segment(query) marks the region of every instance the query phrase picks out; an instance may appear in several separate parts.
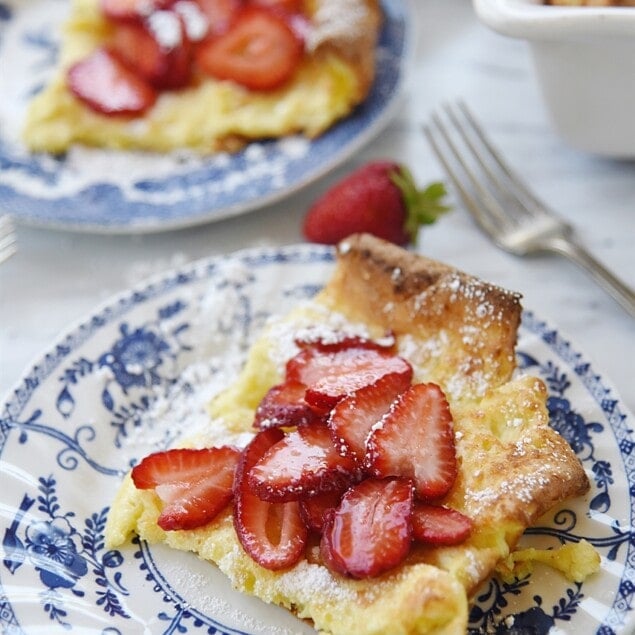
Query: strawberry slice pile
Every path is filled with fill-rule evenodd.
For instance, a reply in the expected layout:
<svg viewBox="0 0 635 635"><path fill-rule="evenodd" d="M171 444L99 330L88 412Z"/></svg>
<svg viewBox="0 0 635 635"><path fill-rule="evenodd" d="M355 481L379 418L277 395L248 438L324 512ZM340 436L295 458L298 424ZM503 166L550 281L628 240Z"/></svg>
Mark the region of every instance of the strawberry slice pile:
<svg viewBox="0 0 635 635"><path fill-rule="evenodd" d="M303 33L308 23L299 1L283 0L100 0L102 15L111 27L112 34L103 45L70 67L67 73L67 84L71 92L96 112L108 115L140 115L153 105L161 91L180 89L194 84L201 74L235 82L250 90L269 91L284 85L294 75L304 51Z"/></svg>
<svg viewBox="0 0 635 635"><path fill-rule="evenodd" d="M328 341L317 338L297 341L300 351L286 363L285 378L264 396L254 418L255 437L242 451L226 446L201 450L176 449L147 456L132 472L133 481L139 489L153 489L165 505L157 523L165 530L189 529L209 523L232 502L233 524L244 550L261 566L273 570L288 568L302 558L312 537L319 541L320 560L335 573L354 578L373 578L399 565L407 558L413 544L452 546L469 539L473 522L459 511L443 505L443 499L451 490L458 472L451 412L443 391L434 383L413 383L413 370L408 361L394 353L394 339L381 343L345 335Z"/></svg>

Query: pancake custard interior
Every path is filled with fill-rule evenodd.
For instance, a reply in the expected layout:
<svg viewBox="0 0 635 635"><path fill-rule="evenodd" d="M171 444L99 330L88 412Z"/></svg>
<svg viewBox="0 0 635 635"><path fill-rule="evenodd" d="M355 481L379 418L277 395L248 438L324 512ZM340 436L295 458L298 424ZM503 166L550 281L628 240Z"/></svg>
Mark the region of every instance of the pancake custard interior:
<svg viewBox="0 0 635 635"><path fill-rule="evenodd" d="M31 151L63 153L74 144L116 149L160 152L187 149L203 154L237 151L250 141L301 134L314 139L365 101L374 80L377 43L383 17L378 0L130 0L72 0L63 32L57 68L48 85L29 104L22 139Z"/></svg>
<svg viewBox="0 0 635 635"><path fill-rule="evenodd" d="M337 634L466 633L470 601L478 586L510 557L525 529L561 500L586 494L590 482L569 444L548 425L545 384L537 377L516 375L514 352L521 312L519 295L368 235L354 235L338 245L334 271L319 294L284 317L272 319L251 348L237 380L216 396L209 405L209 426L223 442L210 449L200 437L179 439L179 447L143 458L123 481L109 513L106 536L110 549L123 545L135 534L147 541L194 553L218 567L239 591L283 607L312 622L318 632Z"/></svg>

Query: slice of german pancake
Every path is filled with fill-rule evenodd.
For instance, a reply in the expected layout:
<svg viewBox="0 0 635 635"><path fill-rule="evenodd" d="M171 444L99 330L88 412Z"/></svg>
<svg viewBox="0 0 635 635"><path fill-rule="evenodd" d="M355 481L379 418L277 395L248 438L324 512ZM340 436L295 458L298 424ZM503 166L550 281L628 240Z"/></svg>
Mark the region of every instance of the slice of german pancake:
<svg viewBox="0 0 635 635"><path fill-rule="evenodd" d="M33 98L27 113L22 137L31 151L58 153L65 152L74 144L116 149L161 152L190 149L202 154L237 151L251 141L302 134L309 138L315 138L352 112L368 95L375 77L376 48L382 21L382 11L377 0L301 0L286 5L297 7L287 19L284 3L247 1L214 3L201 0L152 0L125 3L100 0L71 0L69 17L63 31L58 66L48 85ZM172 77L163 78L155 100L149 99L158 80L144 94L148 102L142 112L117 112L118 105L132 89L126 90L120 100L111 96L124 81L113 81L104 96L113 111L92 108L74 92L69 70L103 49L115 52L117 60L124 54L124 66L130 71L131 64L127 56L138 51L142 67L151 64L152 55L136 40L118 45L122 27L131 30L131 18L111 20L102 9L108 4L157 7L151 33L164 54L175 50L170 28L153 28L165 22L165 13L183 21L183 16L196 16L185 21L193 32L214 29L213 19L208 20L197 7L207 5L239 6L253 4L260 10L284 15L284 23L296 29L301 49L300 59L291 77L281 84L265 90L252 89L236 81L205 72L200 63L188 61L189 79L166 89L163 85ZM112 69L101 64L89 67L81 81L83 95L95 95L96 75L107 75ZM192 61L207 37L194 33L191 42L183 36L188 45L185 57ZM147 38L147 18L143 23L144 43ZM161 58L160 68L168 63Z"/></svg>
<svg viewBox="0 0 635 635"><path fill-rule="evenodd" d="M166 529L160 518L166 507L159 489L141 488L140 478L126 477L111 508L105 533L110 548L122 545L135 533L144 540L195 553L223 571L240 591L284 607L312 623L319 632L338 634L466 633L470 600L476 589L513 550L524 530L546 511L567 498L584 494L590 486L583 468L568 444L549 426L544 383L537 377L515 375L514 349L521 311L520 296L454 269L366 235L356 235L338 245L336 268L320 294L288 315L271 322L253 346L238 380L217 396L210 405L210 428L225 431L228 445L253 432L256 411L268 401L271 387L289 384L290 369L306 373L306 353L317 340L323 358L335 359L342 346L360 349L366 361L394 355L412 366L411 386L432 386L447 399L455 467L449 491L434 499L434 505L449 508L470 522L470 533L446 546L408 537L407 551L397 563L369 576L342 565L346 555L325 549L324 540L309 537L294 563L276 569L258 564L246 543L235 509L245 503L236 481L242 482L239 462L231 501L210 521L193 529ZM342 500L325 514L324 535L333 528L334 517L362 490L361 484L403 481L405 473L383 472L375 462L362 464L367 473L344 485ZM393 403L387 414L371 422L365 443L376 450L400 408ZM322 386L319 397L332 396L333 382L340 387L344 374L339 366L325 389L317 380L303 398L320 417L325 402L314 399L317 384ZM429 425L427 413L406 428L407 444L417 445L421 428ZM179 446L201 449L204 439L182 436ZM366 389L355 386L337 398L339 404ZM284 436L256 417L261 433ZM408 478L418 485L420 464ZM327 417L330 426L337 404ZM297 429L311 425L304 420ZM418 486L413 497L421 496Z"/></svg>

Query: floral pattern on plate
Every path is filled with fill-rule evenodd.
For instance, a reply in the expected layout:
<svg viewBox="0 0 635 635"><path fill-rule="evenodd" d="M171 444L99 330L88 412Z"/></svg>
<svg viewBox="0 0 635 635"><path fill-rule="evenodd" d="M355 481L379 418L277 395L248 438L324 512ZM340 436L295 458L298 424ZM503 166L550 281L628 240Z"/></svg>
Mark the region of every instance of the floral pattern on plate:
<svg viewBox="0 0 635 635"><path fill-rule="evenodd" d="M272 313L284 313L302 299L313 297L334 265L330 248L305 245L278 249L257 249L205 260L158 277L110 301L57 342L9 393L0 418L0 455L2 475L2 565L0 569L0 623L5 633L21 633L46 626L47 632L157 632L194 632L228 634L309 633L314 631L287 612L233 591L224 576L214 567L193 556L135 540L122 549L106 550L103 530L110 503L122 476L139 457L167 446L174 440L176 424L187 417L189 426L205 421L204 404L236 375L252 340ZM548 385L550 422L572 446L593 480L589 496L561 505L524 534L523 544L549 548L586 538L602 555L602 571L582 584L569 583L559 573L543 567L509 585L494 577L480 588L469 618L472 633L531 632L588 633L629 635L635 625L635 538L631 528L635 502L634 422L611 387L565 337L530 312L524 312L518 347L518 371L540 375Z"/></svg>

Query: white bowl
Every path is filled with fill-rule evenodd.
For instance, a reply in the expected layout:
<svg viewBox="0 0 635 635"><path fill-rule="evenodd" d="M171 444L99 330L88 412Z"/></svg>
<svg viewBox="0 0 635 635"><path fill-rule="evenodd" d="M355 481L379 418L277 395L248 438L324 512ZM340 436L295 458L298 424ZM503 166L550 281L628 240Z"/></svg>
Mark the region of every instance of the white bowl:
<svg viewBox="0 0 635 635"><path fill-rule="evenodd" d="M484 23L501 34L525 40L529 43L540 85L555 127L561 136L572 146L591 153L618 158L635 158L635 8L599 7L563 7L542 5L540 0L472 0L477 14Z"/></svg>

